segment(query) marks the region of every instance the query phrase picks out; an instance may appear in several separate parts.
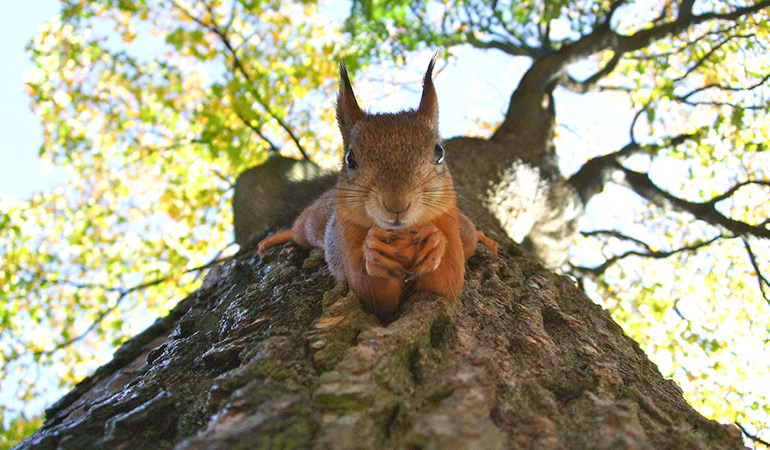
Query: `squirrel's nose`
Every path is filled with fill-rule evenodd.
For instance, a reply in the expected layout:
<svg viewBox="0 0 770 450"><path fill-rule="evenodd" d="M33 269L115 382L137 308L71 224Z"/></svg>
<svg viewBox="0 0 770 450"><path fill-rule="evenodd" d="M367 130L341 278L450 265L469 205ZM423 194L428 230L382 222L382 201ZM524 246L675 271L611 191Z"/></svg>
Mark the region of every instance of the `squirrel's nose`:
<svg viewBox="0 0 770 450"><path fill-rule="evenodd" d="M383 199L383 206L389 213L397 215L402 213L409 209L410 205L409 201L405 199Z"/></svg>

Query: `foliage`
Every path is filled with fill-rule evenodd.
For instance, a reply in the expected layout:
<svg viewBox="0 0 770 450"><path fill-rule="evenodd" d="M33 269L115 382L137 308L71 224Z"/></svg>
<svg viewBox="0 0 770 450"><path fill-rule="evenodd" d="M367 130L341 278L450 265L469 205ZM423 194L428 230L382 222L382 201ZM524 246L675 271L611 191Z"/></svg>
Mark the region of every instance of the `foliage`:
<svg viewBox="0 0 770 450"><path fill-rule="evenodd" d="M108 359L113 347L146 327L150 318L165 314L177 301L197 288L202 267L223 252L232 252L230 184L241 171L280 148L290 155L313 152L321 159L335 133L329 101L337 72L335 29L311 3L285 4L266 2L107 1L64 1L61 14L46 24L28 47L35 66L25 74L26 88L44 127L44 143L40 153L45 164L66 167L70 178L65 185L27 200L0 199L0 256L6 262L0 276L1 315L0 338L2 394L18 398L8 403L9 413L30 407L36 411L62 394L61 389L44 389L48 386L70 387Z"/></svg>
<svg viewBox="0 0 770 450"><path fill-rule="evenodd" d="M69 183L26 201L0 198L0 254L7 263L0 277L1 393L18 397L8 411L26 402L37 408L61 394L40 390L52 380L67 388L105 361L114 346L147 326L147 318L161 315L197 286L202 267L218 256L231 253L229 190L236 174L275 151L326 161L337 146L331 107L342 32L313 2L149 0L137 2L68 0L28 47L35 65L26 75L27 88L46 131L41 156L48 165L67 167ZM770 72L768 2L745 2L737 7L725 2L619 1L484 2L475 0L395 1L354 1L344 26L350 70L380 59L401 63L409 52L442 46L459 55L471 47L533 64L563 57L563 67L551 74L557 109L556 151L565 173L576 173L606 155L616 164L614 182L590 197L580 239L572 249L571 270L669 375L682 385L690 402L719 421L741 423L751 432L767 435L770 372L765 361L770 337L768 267L770 244L759 235L738 232L719 217L765 230L770 216L770 164L767 145ZM613 111L626 111L630 141L606 143L619 127ZM611 110L605 123L589 124L574 119L601 104ZM468 128L481 133L503 118L494 113ZM729 15L738 8L750 8L739 20ZM632 182L645 174L653 187Z"/></svg>
<svg viewBox="0 0 770 450"><path fill-rule="evenodd" d="M28 419L21 415L11 420L7 427L0 422L0 450L6 450L14 447L35 431L42 425L43 421L41 417L35 417L31 419Z"/></svg>

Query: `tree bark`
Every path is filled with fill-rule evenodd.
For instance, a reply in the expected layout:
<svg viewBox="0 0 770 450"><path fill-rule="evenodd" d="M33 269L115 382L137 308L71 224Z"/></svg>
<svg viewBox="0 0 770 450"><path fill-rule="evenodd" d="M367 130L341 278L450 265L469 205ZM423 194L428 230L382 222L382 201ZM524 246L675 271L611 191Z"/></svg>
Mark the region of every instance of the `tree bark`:
<svg viewBox="0 0 770 450"><path fill-rule="evenodd" d="M456 304L424 293L409 295L397 319L385 327L365 311L345 285L335 285L320 250L309 250L290 245L272 249L262 258L249 248L209 273L202 288L179 303L170 314L121 347L113 359L48 410L45 425L17 448L24 449L144 448L209 449L268 448L484 448L715 449L742 448L740 430L704 418L686 403L678 386L665 378L603 309L589 300L569 279L550 272L497 231L488 229L502 244L498 258L483 249L468 261L465 290ZM492 217L473 217L485 229Z"/></svg>

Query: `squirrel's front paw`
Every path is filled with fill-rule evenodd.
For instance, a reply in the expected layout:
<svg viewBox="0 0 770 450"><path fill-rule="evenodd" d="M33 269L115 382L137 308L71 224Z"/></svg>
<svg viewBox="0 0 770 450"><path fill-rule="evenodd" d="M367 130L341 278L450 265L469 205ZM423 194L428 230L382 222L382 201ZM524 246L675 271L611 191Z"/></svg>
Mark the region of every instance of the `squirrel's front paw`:
<svg viewBox="0 0 770 450"><path fill-rule="evenodd" d="M422 228L413 238L413 242L417 244L418 248L415 260L411 271L414 279L426 273L436 270L440 264L446 249L447 240L443 233L433 224L429 223Z"/></svg>
<svg viewBox="0 0 770 450"><path fill-rule="evenodd" d="M405 240L406 238L384 230L374 227L369 230L363 246L363 253L367 272L370 276L385 278L397 278L402 279L408 276L410 272L403 268L411 263L411 259L402 253L393 243L399 240Z"/></svg>

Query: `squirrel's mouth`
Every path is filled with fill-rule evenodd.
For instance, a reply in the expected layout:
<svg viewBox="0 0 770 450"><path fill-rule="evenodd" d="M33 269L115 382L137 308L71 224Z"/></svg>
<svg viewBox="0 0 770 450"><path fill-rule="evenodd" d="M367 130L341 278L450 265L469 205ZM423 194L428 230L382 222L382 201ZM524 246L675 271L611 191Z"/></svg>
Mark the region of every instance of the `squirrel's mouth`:
<svg viewBox="0 0 770 450"><path fill-rule="evenodd" d="M404 227L406 225L404 221L397 219L393 219L395 220L383 220L383 223L386 225L385 228L392 231L396 230L396 229Z"/></svg>
<svg viewBox="0 0 770 450"><path fill-rule="evenodd" d="M404 217L399 216L394 218L392 216L388 218L380 216L373 216L374 221L377 227L384 229L388 231L395 232L405 231L413 222L409 220L404 220Z"/></svg>
<svg viewBox="0 0 770 450"><path fill-rule="evenodd" d="M376 225L381 228L389 231L396 232L405 231L406 229L414 224L414 217L413 208L408 208L408 211L396 213L381 210L369 211L370 218L373 219Z"/></svg>

